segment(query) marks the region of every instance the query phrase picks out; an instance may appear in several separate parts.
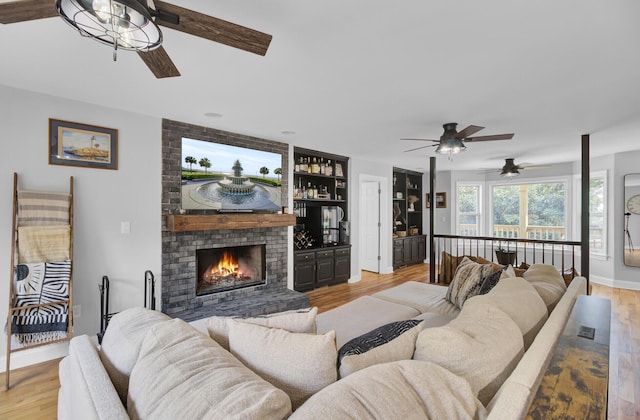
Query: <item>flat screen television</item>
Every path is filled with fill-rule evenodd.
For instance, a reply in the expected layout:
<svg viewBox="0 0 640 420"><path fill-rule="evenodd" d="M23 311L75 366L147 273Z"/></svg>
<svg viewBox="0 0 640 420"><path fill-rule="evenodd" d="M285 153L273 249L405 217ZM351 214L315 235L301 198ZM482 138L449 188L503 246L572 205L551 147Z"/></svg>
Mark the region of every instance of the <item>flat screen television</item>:
<svg viewBox="0 0 640 420"><path fill-rule="evenodd" d="M282 169L282 155L277 153L207 141L187 138L182 138L181 167L181 206L183 210L214 210L220 212L251 212L274 213L282 210L281 187Z"/></svg>

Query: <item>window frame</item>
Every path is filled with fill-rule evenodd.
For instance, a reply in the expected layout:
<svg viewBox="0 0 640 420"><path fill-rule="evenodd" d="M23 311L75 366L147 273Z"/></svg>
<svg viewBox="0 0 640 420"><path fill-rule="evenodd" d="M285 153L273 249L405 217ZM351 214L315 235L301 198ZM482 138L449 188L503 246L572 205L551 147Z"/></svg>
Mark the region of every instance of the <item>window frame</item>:
<svg viewBox="0 0 640 420"><path fill-rule="evenodd" d="M572 238L573 226L573 222L568 221L569 216L573 213L573 184L570 176L556 176L533 178L519 178L515 180L511 178L507 180L502 180L486 181L487 186L486 191L488 208L487 213L490 217L486 224L487 230L493 237L494 226L493 213L494 209L493 196L493 188L496 186L523 185L528 185L548 183L563 183L565 187L565 212L564 216L565 224L565 238Z"/></svg>
<svg viewBox="0 0 640 420"><path fill-rule="evenodd" d="M461 236L460 229L460 217L461 215L459 201L459 187L478 187L478 203L476 216L478 221L478 229L477 236L484 236L485 231L484 228L485 224L484 215L484 192L485 182L463 181L457 181L455 191L455 206L456 210L455 217L455 227L456 235ZM464 213L464 215L470 214L472 213Z"/></svg>

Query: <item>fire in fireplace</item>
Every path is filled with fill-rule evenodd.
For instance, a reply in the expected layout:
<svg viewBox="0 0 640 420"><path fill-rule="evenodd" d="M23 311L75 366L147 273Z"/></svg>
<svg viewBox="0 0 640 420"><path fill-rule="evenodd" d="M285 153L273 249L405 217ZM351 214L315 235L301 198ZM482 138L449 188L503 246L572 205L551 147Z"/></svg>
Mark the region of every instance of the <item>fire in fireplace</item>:
<svg viewBox="0 0 640 420"><path fill-rule="evenodd" d="M196 285L196 294L201 295L225 291L266 283L265 266L265 244L256 245L201 249L196 250L197 272Z"/></svg>

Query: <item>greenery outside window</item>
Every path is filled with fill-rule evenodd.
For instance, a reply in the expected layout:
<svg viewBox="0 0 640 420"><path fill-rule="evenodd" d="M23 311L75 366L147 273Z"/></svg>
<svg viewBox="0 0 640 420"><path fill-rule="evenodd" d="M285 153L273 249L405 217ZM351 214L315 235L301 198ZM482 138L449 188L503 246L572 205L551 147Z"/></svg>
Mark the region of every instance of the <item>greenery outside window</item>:
<svg viewBox="0 0 640 420"><path fill-rule="evenodd" d="M567 236L566 216L567 212L567 181L550 181L523 183L519 184L497 184L492 186L490 198L492 209L492 236L507 238L521 238L541 240L565 240Z"/></svg>
<svg viewBox="0 0 640 420"><path fill-rule="evenodd" d="M482 236L482 184L462 183L457 183L457 215L456 220L458 221L457 226L457 234L461 236Z"/></svg>

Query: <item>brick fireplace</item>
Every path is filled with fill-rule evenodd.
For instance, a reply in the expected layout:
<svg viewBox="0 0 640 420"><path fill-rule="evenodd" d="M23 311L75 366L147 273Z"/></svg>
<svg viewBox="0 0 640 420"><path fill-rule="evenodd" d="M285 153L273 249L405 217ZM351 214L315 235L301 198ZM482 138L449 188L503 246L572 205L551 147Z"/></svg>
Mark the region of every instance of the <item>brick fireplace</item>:
<svg viewBox="0 0 640 420"><path fill-rule="evenodd" d="M213 315L242 315L249 316L305 307L309 305L308 297L304 294L287 289L289 236L286 224L269 222L278 216L286 218L288 215L248 215L212 214L202 210L181 211L181 141L184 137L264 150L279 153L283 156L282 171L283 175L282 200L286 204L289 192L287 180L288 164L288 145L282 143L169 120L163 120L162 148L163 152L162 197L163 230L162 235L162 282L161 291L162 311L173 317L178 317L189 321ZM265 268L259 280L251 280L237 288L223 286L215 290L198 291L198 250L215 250L229 248L238 250L259 249L264 259L260 264ZM199 217L205 218L208 224L189 225L184 223ZM180 218L182 225L175 220Z"/></svg>

